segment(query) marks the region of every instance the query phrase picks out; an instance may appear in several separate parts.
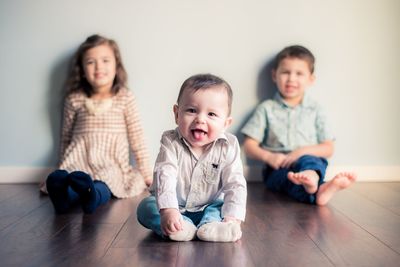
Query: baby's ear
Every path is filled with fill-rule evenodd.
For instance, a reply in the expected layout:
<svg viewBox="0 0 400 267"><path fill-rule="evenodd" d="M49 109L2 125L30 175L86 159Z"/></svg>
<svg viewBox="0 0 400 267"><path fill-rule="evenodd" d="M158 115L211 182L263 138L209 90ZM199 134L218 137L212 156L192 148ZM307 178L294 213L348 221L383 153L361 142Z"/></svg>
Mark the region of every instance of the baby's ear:
<svg viewBox="0 0 400 267"><path fill-rule="evenodd" d="M232 123L233 122L233 118L231 117L227 117L225 121L224 128L227 129Z"/></svg>
<svg viewBox="0 0 400 267"><path fill-rule="evenodd" d="M175 123L178 124L178 109L179 111L178 105L175 104L173 107L173 110L175 119Z"/></svg>

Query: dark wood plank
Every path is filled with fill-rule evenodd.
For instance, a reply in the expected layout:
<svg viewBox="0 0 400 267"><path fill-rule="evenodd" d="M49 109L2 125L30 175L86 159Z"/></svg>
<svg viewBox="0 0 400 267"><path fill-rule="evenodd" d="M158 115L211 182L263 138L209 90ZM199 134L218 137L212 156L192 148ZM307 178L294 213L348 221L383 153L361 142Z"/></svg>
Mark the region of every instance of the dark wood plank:
<svg viewBox="0 0 400 267"><path fill-rule="evenodd" d="M352 187L352 191L356 192L366 198L389 210L393 212L398 215L400 215L400 191L398 191L389 184L393 183L378 183L380 184L374 183L358 183Z"/></svg>
<svg viewBox="0 0 400 267"><path fill-rule="evenodd" d="M23 192L28 190L31 191L32 185L30 184L1 184L0 187L0 205L1 203L1 202L15 196L19 194L23 194ZM39 190L37 186L36 188Z"/></svg>
<svg viewBox="0 0 400 267"><path fill-rule="evenodd" d="M250 254L246 247L246 243L241 240L234 243L224 243L204 242L197 240L190 242L181 242L179 246L179 252L176 266L186 266L190 267L201 266L242 267L253 267L254 265Z"/></svg>
<svg viewBox="0 0 400 267"><path fill-rule="evenodd" d="M30 212L38 207L42 205L47 201L47 197L40 194L37 185L21 185L21 188L10 187L9 185L4 186L0 186L4 189L2 190L14 191L10 188L15 188L16 191L15 194L10 193L8 197L4 199L0 204L1 205L0 220L0 231L16 222Z"/></svg>
<svg viewBox="0 0 400 267"><path fill-rule="evenodd" d="M344 190L337 193L337 194L330 202L331 206L338 210L363 229L367 231L377 239L400 254L400 216L359 194L355 193L351 190Z"/></svg>
<svg viewBox="0 0 400 267"><path fill-rule="evenodd" d="M315 206L308 207L304 205L304 207L296 207L295 213L297 218L294 218L301 226L307 234L335 266L380 266L383 261L387 266L396 266L400 258L398 254L373 236L368 232L352 222L351 220L330 206L321 207Z"/></svg>
<svg viewBox="0 0 400 267"><path fill-rule="evenodd" d="M248 188L251 193L249 197L250 202L247 207L247 218L244 230L243 242L247 245L253 259L255 266L333 266L329 260L305 233L294 218L295 214L289 212L284 208L286 203L293 203L293 201L284 196L269 191L258 184L249 184ZM263 203L262 199L268 199L267 204ZM253 201L261 204L252 204ZM259 200L254 201L257 197Z"/></svg>
<svg viewBox="0 0 400 267"><path fill-rule="evenodd" d="M99 264L102 266L140 266L157 267L161 266L165 267L180 266L176 264L179 247L179 243L168 242L168 244L160 245L160 240L154 239L154 237L149 237L149 241L145 239L143 244L139 244L136 248L117 248L111 247L108 251L106 255L102 258Z"/></svg>
<svg viewBox="0 0 400 267"><path fill-rule="evenodd" d="M40 195L36 185L0 185L0 212L0 256L2 266L249 266L397 266L400 261L399 244L400 237L399 216L393 208L397 205L400 183L385 184L381 183L357 184L353 188L338 193L327 207L319 207L295 202L287 197L279 194L270 192L261 184L249 184L247 218L242 226L243 236L240 241L233 243L220 243L204 242L197 240L189 242L175 242L162 239L138 223L136 216L136 207L146 193L131 199L113 200L101 207L93 215L84 215L79 206L66 215L56 215L48 197Z"/></svg>

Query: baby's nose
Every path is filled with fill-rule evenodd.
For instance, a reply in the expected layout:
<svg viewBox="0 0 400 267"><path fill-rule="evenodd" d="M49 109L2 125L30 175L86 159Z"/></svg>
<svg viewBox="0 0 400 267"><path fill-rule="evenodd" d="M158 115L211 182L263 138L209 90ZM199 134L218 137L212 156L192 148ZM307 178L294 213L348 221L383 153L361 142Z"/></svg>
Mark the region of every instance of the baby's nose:
<svg viewBox="0 0 400 267"><path fill-rule="evenodd" d="M196 123L204 123L205 121L205 116L202 114L198 114L198 116L196 116L196 121L195 119Z"/></svg>

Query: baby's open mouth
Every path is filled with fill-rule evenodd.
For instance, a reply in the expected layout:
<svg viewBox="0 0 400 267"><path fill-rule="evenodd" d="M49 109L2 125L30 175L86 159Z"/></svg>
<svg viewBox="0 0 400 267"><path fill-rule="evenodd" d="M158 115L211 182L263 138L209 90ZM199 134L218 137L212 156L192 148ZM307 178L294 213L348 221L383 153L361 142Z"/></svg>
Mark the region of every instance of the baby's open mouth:
<svg viewBox="0 0 400 267"><path fill-rule="evenodd" d="M193 136L195 140L202 140L206 135L208 133L200 129L194 129L192 130L191 131Z"/></svg>

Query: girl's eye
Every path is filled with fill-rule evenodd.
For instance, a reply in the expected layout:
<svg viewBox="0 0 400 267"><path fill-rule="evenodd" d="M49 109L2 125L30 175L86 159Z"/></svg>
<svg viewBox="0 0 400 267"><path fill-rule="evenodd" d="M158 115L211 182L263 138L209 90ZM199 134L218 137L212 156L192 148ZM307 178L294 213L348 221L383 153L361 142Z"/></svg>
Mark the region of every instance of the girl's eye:
<svg viewBox="0 0 400 267"><path fill-rule="evenodd" d="M90 60L88 61L86 61L86 65L89 65L94 63L94 61Z"/></svg>

